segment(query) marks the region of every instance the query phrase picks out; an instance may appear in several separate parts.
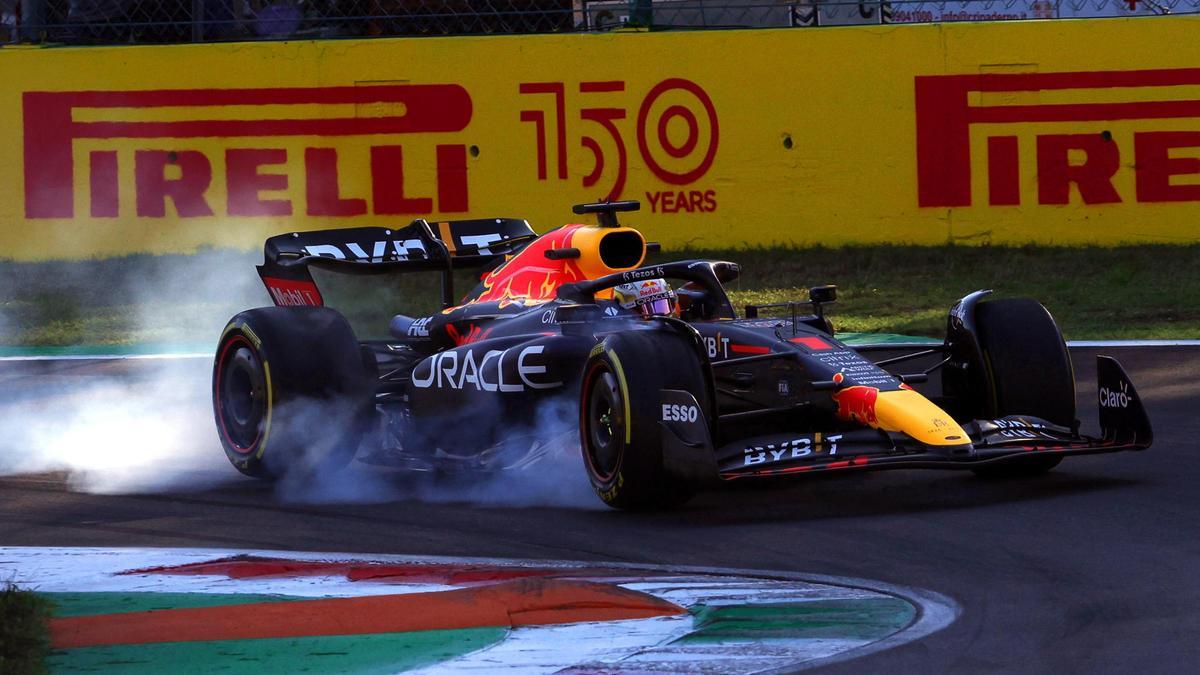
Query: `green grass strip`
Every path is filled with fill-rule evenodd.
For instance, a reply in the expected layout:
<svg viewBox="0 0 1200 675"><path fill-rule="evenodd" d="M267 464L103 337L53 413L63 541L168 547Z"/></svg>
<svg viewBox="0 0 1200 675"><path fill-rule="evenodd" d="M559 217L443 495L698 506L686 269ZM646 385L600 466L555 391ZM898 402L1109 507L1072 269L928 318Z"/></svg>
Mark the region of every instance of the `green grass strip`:
<svg viewBox="0 0 1200 675"><path fill-rule="evenodd" d="M934 345L942 343L941 339L919 336L904 335L885 333L871 333L850 332L846 333L837 333L836 337L843 342L850 345L873 344L927 344Z"/></svg>
<svg viewBox="0 0 1200 675"><path fill-rule="evenodd" d="M864 599L826 600L786 604L719 606L698 605L691 608L695 630L680 641L686 643L754 641L768 639L834 639L877 640L897 632L911 623L915 616L915 607L900 598L885 597Z"/></svg>
<svg viewBox="0 0 1200 675"><path fill-rule="evenodd" d="M669 251L653 256L648 263L691 258L723 259L741 263L742 277L727 286L736 307L808 299L808 287L830 283L839 286L839 300L827 310L838 332L889 333L941 338L949 307L962 296L977 289L994 289L997 297L1033 297L1047 306L1060 324L1067 339L1194 339L1200 334L1200 244L1099 247L927 246L852 246L841 248L765 248ZM0 261L0 346L69 347L75 345L214 344L227 319L238 311L270 302L253 268L261 254L217 249L191 255L135 256L96 260L29 263ZM384 337L391 314L426 315L436 310L440 281L436 272L360 277L317 273L317 282L330 305L344 312L361 338ZM478 280L477 271L463 270L456 275L456 294L466 293Z"/></svg>
<svg viewBox="0 0 1200 675"><path fill-rule="evenodd" d="M1200 274L1200 244L1181 246L1155 245L1113 247L915 246L853 246L842 248L766 248L737 251L686 251L688 257L729 259L741 263L742 277L728 286L736 306L808 299L808 287L830 283L839 286L839 301L827 310L838 332L880 332L943 337L949 308L958 298L977 289L993 289L998 297L1031 297L1046 305L1059 323L1067 340L1118 339L1186 339L1200 337Z"/></svg>
<svg viewBox="0 0 1200 675"><path fill-rule="evenodd" d="M52 605L48 599L32 592L20 589L8 582L0 591L0 673L7 675L25 675L45 672L44 660L49 650L48 623Z"/></svg>
<svg viewBox="0 0 1200 675"><path fill-rule="evenodd" d="M174 343L87 344L65 346L0 346L0 357L31 357L124 356L171 354L200 354L214 351L214 344L200 343L186 344Z"/></svg>

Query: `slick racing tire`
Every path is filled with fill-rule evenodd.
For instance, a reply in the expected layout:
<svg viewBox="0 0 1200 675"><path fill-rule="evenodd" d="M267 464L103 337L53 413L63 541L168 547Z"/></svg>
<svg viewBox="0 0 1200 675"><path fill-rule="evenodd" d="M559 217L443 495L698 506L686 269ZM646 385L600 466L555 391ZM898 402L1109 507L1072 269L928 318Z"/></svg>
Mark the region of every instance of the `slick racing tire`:
<svg viewBox="0 0 1200 675"><path fill-rule="evenodd" d="M1039 303L1027 297L984 302L977 305L975 317L987 381L992 388L990 417L995 418L1016 414L1032 415L1061 426L1075 427L1075 388L1072 362L1060 331L1050 313ZM978 476L986 478L1007 478L1032 476L1048 472L1061 462L1062 456L1042 455L1016 459L974 470Z"/></svg>
<svg viewBox="0 0 1200 675"><path fill-rule="evenodd" d="M212 385L213 407L218 434L228 459L241 473L270 480L296 470L308 474L341 469L352 459L373 418L373 366L342 314L324 307L269 307L244 311L231 319L220 339L214 364Z"/></svg>
<svg viewBox="0 0 1200 675"><path fill-rule="evenodd" d="M692 496L695 487L669 474L664 467L662 428L659 415L662 389L674 389L691 393L705 412L709 405L708 389L701 361L694 348L683 336L663 331L645 330L611 335L595 347L586 364L581 385L580 430L583 459L592 487L601 500L611 507L630 510L665 508L681 505Z"/></svg>

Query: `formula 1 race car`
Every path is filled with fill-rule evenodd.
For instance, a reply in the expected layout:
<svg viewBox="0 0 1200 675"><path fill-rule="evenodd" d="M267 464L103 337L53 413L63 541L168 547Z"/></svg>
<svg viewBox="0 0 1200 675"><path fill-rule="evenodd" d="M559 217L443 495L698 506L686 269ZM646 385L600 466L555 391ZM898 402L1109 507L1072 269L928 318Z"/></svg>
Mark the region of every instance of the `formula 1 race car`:
<svg viewBox="0 0 1200 675"><path fill-rule="evenodd" d="M1069 455L1146 449L1153 439L1148 417L1132 384L1115 359L1098 356L1099 436L1081 435L1076 417L1073 366L1059 330L1046 308L1030 299L987 299L988 290L970 293L950 309L945 342L928 344L858 341L852 346L835 336L824 309L837 295L833 285L811 288L808 301L747 307L740 317L725 292L741 267L728 261L689 260L642 267L647 252L658 248L635 229L618 225L617 212L636 210L637 201L576 205L575 214L596 214L599 225L570 224L539 236L522 220L415 221L402 229L364 228L290 233L268 238L259 273L277 306L240 312L225 327L216 352L212 388L216 425L228 459L245 474L274 478L294 469L325 471L359 460L425 471L491 471L526 466L546 452L540 410L566 407L589 480L602 501L616 508L652 508L682 503L698 488L718 481L849 469L962 468L984 476L1022 476L1048 471ZM387 340L359 340L342 314L325 306L312 270L362 273L427 271L441 273L441 310L429 316L394 315ZM453 275L465 267L479 270L480 283L454 303Z"/></svg>

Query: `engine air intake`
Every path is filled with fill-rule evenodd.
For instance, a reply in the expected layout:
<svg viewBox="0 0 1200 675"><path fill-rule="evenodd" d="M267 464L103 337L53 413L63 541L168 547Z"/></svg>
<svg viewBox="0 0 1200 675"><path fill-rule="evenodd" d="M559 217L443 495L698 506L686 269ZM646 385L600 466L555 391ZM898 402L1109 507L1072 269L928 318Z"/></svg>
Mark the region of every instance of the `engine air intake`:
<svg viewBox="0 0 1200 675"><path fill-rule="evenodd" d="M599 245L599 255L604 265L612 269L621 269L635 267L642 260L645 250L645 242L640 234L632 230L620 230L604 234Z"/></svg>

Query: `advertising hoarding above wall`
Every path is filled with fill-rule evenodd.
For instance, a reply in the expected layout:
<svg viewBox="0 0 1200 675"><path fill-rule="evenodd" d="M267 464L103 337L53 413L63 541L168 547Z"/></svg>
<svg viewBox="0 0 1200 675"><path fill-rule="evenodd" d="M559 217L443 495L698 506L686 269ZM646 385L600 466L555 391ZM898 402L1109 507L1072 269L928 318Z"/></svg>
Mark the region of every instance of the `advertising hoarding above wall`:
<svg viewBox="0 0 1200 675"><path fill-rule="evenodd" d="M1200 52L1190 37L1200 23L1187 18L830 29L347 41L76 49L0 49L0 132L15 151L0 159L0 257L30 259L194 250L209 245L251 248L282 230L404 224L413 218L522 217L542 231L571 220L570 204L599 199L640 199L644 210L628 218L669 247L876 242L1117 243L1126 241L1191 242L1200 238L1193 214L1200 192ZM1144 44L1174 44L1171 50L1133 49Z"/></svg>
<svg viewBox="0 0 1200 675"><path fill-rule="evenodd" d="M899 2L872 3L883 6L884 23L906 23L984 21L1003 21L1040 19L1157 16L1171 14L1171 9L1167 4L1151 0L956 0L942 1L906 0Z"/></svg>

